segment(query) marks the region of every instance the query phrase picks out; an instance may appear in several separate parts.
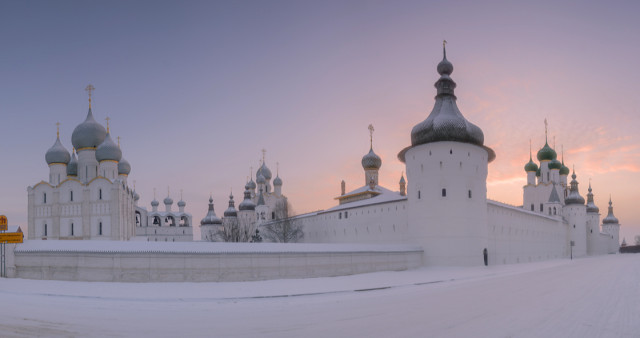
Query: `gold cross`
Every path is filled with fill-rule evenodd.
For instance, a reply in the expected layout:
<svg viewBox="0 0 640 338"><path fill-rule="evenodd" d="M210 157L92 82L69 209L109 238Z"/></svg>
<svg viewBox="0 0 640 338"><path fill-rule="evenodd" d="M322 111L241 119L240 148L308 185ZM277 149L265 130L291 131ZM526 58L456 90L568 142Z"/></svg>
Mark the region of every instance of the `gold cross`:
<svg viewBox="0 0 640 338"><path fill-rule="evenodd" d="M444 49L447 42L446 40L443 40L443 47Z"/></svg>
<svg viewBox="0 0 640 338"><path fill-rule="evenodd" d="M89 108L91 108L91 104L92 98L91 100L92 93L95 89L95 87L90 84L84 89L88 92L89 100Z"/></svg>
<svg viewBox="0 0 640 338"><path fill-rule="evenodd" d="M60 123L58 122L56 123L57 129L57 136L59 139L59 129Z"/></svg>
<svg viewBox="0 0 640 338"><path fill-rule="evenodd" d="M107 128L107 133L109 133L109 121L110 119L111 118L107 117L104 119L106 120Z"/></svg>

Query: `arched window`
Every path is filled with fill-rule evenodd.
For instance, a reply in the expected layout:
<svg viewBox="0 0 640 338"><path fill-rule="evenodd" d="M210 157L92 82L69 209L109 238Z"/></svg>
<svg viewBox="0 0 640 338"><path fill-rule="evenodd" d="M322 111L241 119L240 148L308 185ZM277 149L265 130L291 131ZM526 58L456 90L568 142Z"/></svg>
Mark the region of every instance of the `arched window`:
<svg viewBox="0 0 640 338"><path fill-rule="evenodd" d="M541 202L540 207L540 212L543 212L543 205Z"/></svg>
<svg viewBox="0 0 640 338"><path fill-rule="evenodd" d="M70 191L70 201L73 202L73 191Z"/></svg>
<svg viewBox="0 0 640 338"><path fill-rule="evenodd" d="M45 222L44 227L44 236L47 236L48 234L47 228L48 228L47 224Z"/></svg>
<svg viewBox="0 0 640 338"><path fill-rule="evenodd" d="M557 215L557 210L555 206L553 209L553 215Z"/></svg>
<svg viewBox="0 0 640 338"><path fill-rule="evenodd" d="M342 219L342 214L340 211L339 215L339 219Z"/></svg>
<svg viewBox="0 0 640 338"><path fill-rule="evenodd" d="M98 235L102 235L103 233L103 229L102 222L99 222L99 224Z"/></svg>
<svg viewBox="0 0 640 338"><path fill-rule="evenodd" d="M46 204L47 202L47 197L46 193L43 193L43 203Z"/></svg>
<svg viewBox="0 0 640 338"><path fill-rule="evenodd" d="M531 211L535 211L534 208L535 210L534 205L534 204L531 204Z"/></svg>
<svg viewBox="0 0 640 338"><path fill-rule="evenodd" d="M70 230L70 235L73 236L74 236L74 223L71 223Z"/></svg>
<svg viewBox="0 0 640 338"><path fill-rule="evenodd" d="M468 198L472 199L470 198L472 198L472 191L470 190L468 190Z"/></svg>
<svg viewBox="0 0 640 338"><path fill-rule="evenodd" d="M99 200L102 200L102 189L99 189Z"/></svg>
<svg viewBox="0 0 640 338"><path fill-rule="evenodd" d="M446 190L444 187L441 192L442 196L442 197L446 197Z"/></svg>
<svg viewBox="0 0 640 338"><path fill-rule="evenodd" d="M421 193L419 189L418 191L418 199L422 198L421 197Z"/></svg>
<svg viewBox="0 0 640 338"><path fill-rule="evenodd" d="M348 218L348 213L346 210L344 214L345 218Z"/></svg>

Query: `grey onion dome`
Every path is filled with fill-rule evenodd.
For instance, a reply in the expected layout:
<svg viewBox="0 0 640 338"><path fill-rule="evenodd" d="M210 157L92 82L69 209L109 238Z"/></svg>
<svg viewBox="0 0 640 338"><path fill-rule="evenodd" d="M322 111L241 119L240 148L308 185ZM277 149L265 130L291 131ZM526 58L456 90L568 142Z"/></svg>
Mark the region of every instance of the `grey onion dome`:
<svg viewBox="0 0 640 338"><path fill-rule="evenodd" d="M104 141L100 144L96 150L95 156L97 161L99 162L107 160L115 161L119 161L122 157L122 153L120 149L117 145L112 139L109 132L107 133Z"/></svg>
<svg viewBox="0 0 640 338"><path fill-rule="evenodd" d="M273 182L274 186L282 186L283 183L281 178L277 175Z"/></svg>
<svg viewBox="0 0 640 338"><path fill-rule="evenodd" d="M121 175L129 175L130 171L131 171L131 167L129 163L126 159L123 158L122 157L118 163L118 174Z"/></svg>
<svg viewBox="0 0 640 338"><path fill-rule="evenodd" d="M67 149L61 143L58 136L52 147L48 149L45 155L45 159L48 165L55 164L68 164L71 157Z"/></svg>
<svg viewBox="0 0 640 338"><path fill-rule="evenodd" d="M261 167L260 167L256 173L256 179L258 179L259 175L263 175L266 180L270 180L272 178L272 174L270 170L266 165L263 161L263 163Z"/></svg>
<svg viewBox="0 0 640 338"><path fill-rule="evenodd" d="M72 153L71 159L67 165L67 175L70 176L77 176L77 171L78 165L77 158L74 150Z"/></svg>
<svg viewBox="0 0 640 338"><path fill-rule="evenodd" d="M446 51L444 51L444 56L442 61L437 65L438 72L441 76L435 84L437 91L434 107L428 117L423 121L414 126L411 132L411 146L413 147L424 144L445 141L452 141L473 144L485 148L488 153L488 161L492 161L495 157L495 152L489 148L484 146L484 134L480 128L466 119L462 114L457 106L454 91L456 84L449 75L453 72L453 66L446 58ZM405 149L398 156L400 160L404 162L404 157Z"/></svg>
<svg viewBox="0 0 640 338"><path fill-rule="evenodd" d="M562 165L560 169L559 174L562 175L566 176L569 175L570 171L570 169L569 168L565 166L564 161L561 162Z"/></svg>
<svg viewBox="0 0 640 338"><path fill-rule="evenodd" d="M186 202L182 200L181 200L177 203L178 207L184 207L186 206Z"/></svg>
<svg viewBox="0 0 640 338"><path fill-rule="evenodd" d="M134 201L138 201L140 199L140 195L136 192L134 192Z"/></svg>
<svg viewBox="0 0 640 338"><path fill-rule="evenodd" d="M203 225L207 225L222 224L222 220L215 215L213 201L212 197L210 197L209 202L209 206L207 215L201 220L200 224Z"/></svg>
<svg viewBox="0 0 640 338"><path fill-rule="evenodd" d="M575 171L572 175L572 180L570 184L570 191L568 195L565 199L565 204L569 205L573 204L577 204L584 205L585 203L585 199L579 194L578 187L578 181L577 183L576 178Z"/></svg>
<svg viewBox="0 0 640 338"><path fill-rule="evenodd" d="M594 203L593 195L591 185L590 183L589 185L587 197L587 212L590 213L599 213L599 209Z"/></svg>
<svg viewBox="0 0 640 338"><path fill-rule="evenodd" d="M256 184L253 180L252 178L248 183L249 189L252 190L256 189L257 185Z"/></svg>
<svg viewBox="0 0 640 338"><path fill-rule="evenodd" d="M254 211L256 206L254 202L251 199L251 194L250 190L246 189L245 188L244 195L244 199L239 205L239 211L243 211L247 210Z"/></svg>
<svg viewBox="0 0 640 338"><path fill-rule="evenodd" d="M163 200L163 202L165 205L169 205L173 204L173 199L168 196Z"/></svg>
<svg viewBox="0 0 640 338"><path fill-rule="evenodd" d="M102 144L106 137L106 129L94 119L91 108L89 108L85 121L78 125L74 130L72 134L72 143L76 150L80 150L87 148L95 148Z"/></svg>
<svg viewBox="0 0 640 338"><path fill-rule="evenodd" d="M159 202L154 198L154 199L155 200L151 201L151 205L152 207L156 207L159 206Z"/></svg>
<svg viewBox="0 0 640 338"><path fill-rule="evenodd" d="M607 216L602 220L603 224L618 224L619 222L619 220L614 216L611 198L609 201L608 213Z"/></svg>
<svg viewBox="0 0 640 338"><path fill-rule="evenodd" d="M370 148L370 150L367 154L362 157L361 163L364 169L380 169L382 162L380 157Z"/></svg>
<svg viewBox="0 0 640 338"><path fill-rule="evenodd" d="M548 168L551 169L556 169L558 170L562 168L562 163L556 159L552 159L548 165Z"/></svg>
<svg viewBox="0 0 640 338"><path fill-rule="evenodd" d="M266 179L264 175L263 176L261 172L257 177L257 180L256 180L258 184L264 184L266 183Z"/></svg>
<svg viewBox="0 0 640 338"><path fill-rule="evenodd" d="M228 197L230 198L229 203L229 205L227 209L224 213L224 217L237 217L237 212L234 205L233 195L232 194Z"/></svg>
<svg viewBox="0 0 640 338"><path fill-rule="evenodd" d="M555 150L550 147L547 142L546 142L544 146L538 151L537 155L537 159L540 161L548 160L549 161L554 160L557 158L557 154Z"/></svg>

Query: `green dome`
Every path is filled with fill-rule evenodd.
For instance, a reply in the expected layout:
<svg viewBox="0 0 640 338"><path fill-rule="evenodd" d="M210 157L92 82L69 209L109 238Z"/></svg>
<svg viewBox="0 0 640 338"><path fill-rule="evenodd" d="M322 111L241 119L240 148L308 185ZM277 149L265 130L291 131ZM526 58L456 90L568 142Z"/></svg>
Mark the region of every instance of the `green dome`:
<svg viewBox="0 0 640 338"><path fill-rule="evenodd" d="M539 177L541 176L541 171L539 167L536 171L536 176Z"/></svg>
<svg viewBox="0 0 640 338"><path fill-rule="evenodd" d="M538 151L537 155L537 159L540 161L546 160L550 161L553 160L557 158L557 153L550 147L549 147L548 143L545 143L545 146Z"/></svg>
<svg viewBox="0 0 640 338"><path fill-rule="evenodd" d="M526 172L534 172L538 171L538 165L532 161L532 159L530 159L530 161L526 164L525 164L524 168Z"/></svg>
<svg viewBox="0 0 640 338"><path fill-rule="evenodd" d="M562 163L556 159L554 159L550 161L549 166L548 164L549 169L561 169L562 167Z"/></svg>
<svg viewBox="0 0 640 338"><path fill-rule="evenodd" d="M559 173L561 175L568 175L570 173L570 169L564 165L564 164L562 161L561 167Z"/></svg>

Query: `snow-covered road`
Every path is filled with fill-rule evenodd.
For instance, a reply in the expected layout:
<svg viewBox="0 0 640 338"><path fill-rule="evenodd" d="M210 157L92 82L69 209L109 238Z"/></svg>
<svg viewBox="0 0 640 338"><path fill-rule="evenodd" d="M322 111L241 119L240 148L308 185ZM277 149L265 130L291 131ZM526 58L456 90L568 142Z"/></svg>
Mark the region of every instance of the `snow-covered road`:
<svg viewBox="0 0 640 338"><path fill-rule="evenodd" d="M67 282L0 279L0 337L45 336L115 336L192 337L197 336L220 337L533 337L640 337L640 255L628 254L505 266L466 268L430 268L401 272L386 272L343 277L234 283L182 283L142 284Z"/></svg>

